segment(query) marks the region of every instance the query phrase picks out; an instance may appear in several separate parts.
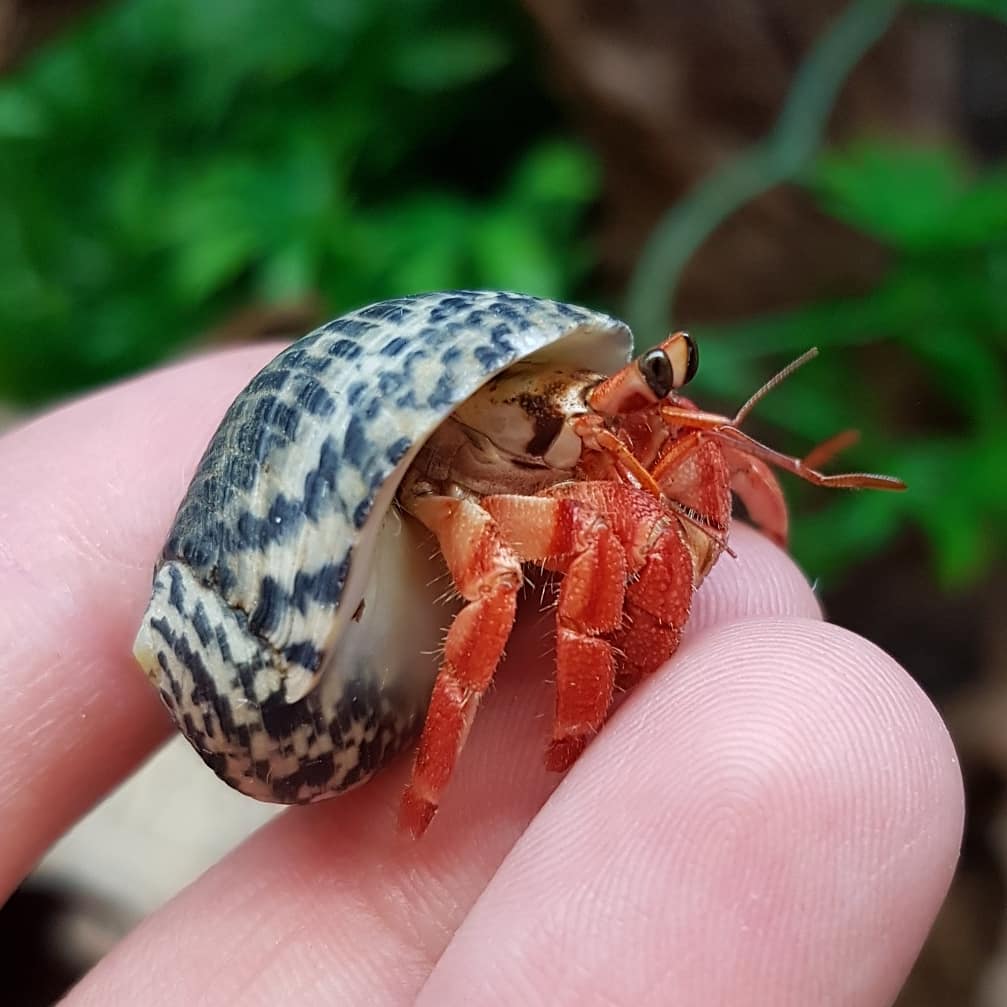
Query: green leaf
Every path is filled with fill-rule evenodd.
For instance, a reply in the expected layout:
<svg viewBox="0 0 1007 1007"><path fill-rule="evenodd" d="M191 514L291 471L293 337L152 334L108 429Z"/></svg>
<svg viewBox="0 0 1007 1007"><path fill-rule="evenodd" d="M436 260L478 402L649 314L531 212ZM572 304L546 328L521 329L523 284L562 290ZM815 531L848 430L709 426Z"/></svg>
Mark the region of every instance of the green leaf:
<svg viewBox="0 0 1007 1007"><path fill-rule="evenodd" d="M875 143L859 143L846 150L826 153L807 179L823 208L846 222L899 249L909 252L948 252L953 249L980 246L1002 239L1007 226L1007 169L999 166L977 177L957 154L946 148L911 148Z"/></svg>
<svg viewBox="0 0 1007 1007"><path fill-rule="evenodd" d="M320 250L309 240L302 236L292 240L287 244L269 252L261 266L259 287L264 300L268 302L292 301L311 295L318 286Z"/></svg>
<svg viewBox="0 0 1007 1007"><path fill-rule="evenodd" d="M851 491L841 495L837 493L823 509L814 514L792 508L792 525L791 546L793 554L813 582L823 577L836 582L845 570L879 552L901 528L900 514L903 510L902 502L896 495Z"/></svg>
<svg viewBox="0 0 1007 1007"><path fill-rule="evenodd" d="M948 7L986 15L1003 20L1007 20L1007 0L924 0L929 4L935 6Z"/></svg>
<svg viewBox="0 0 1007 1007"><path fill-rule="evenodd" d="M41 136L46 128L46 116L42 105L32 96L21 89L9 86L0 88L0 142L20 138L36 138Z"/></svg>
<svg viewBox="0 0 1007 1007"><path fill-rule="evenodd" d="M330 311L417 289L527 282L572 300L576 281L593 259L580 235L584 211L595 190L589 155L564 139L542 141L563 125L537 83L538 54L524 17L507 0L492 0L477 10L454 0L290 0L280 7L268 0L207 4L201 0L132 0L127 4L108 4L32 55L0 87L0 366L5 394L33 403L156 359L249 302L319 298Z"/></svg>
<svg viewBox="0 0 1007 1007"><path fill-rule="evenodd" d="M390 68L392 79L412 91L429 93L449 90L469 84L498 70L506 63L509 55L508 49L501 39L487 31L473 28L441 31L435 34L421 34L413 38L404 36Z"/></svg>
<svg viewBox="0 0 1007 1007"><path fill-rule="evenodd" d="M966 328L947 324L932 331L909 328L906 340L920 359L933 369L935 380L940 382L948 398L957 402L964 413L981 421L998 414L1007 398L1007 376L1004 371L1002 356L981 335Z"/></svg>
<svg viewBox="0 0 1007 1007"><path fill-rule="evenodd" d="M531 150L520 163L510 184L510 192L513 200L525 206L538 208L571 205L578 208L597 197L600 190L600 173L594 158L583 146L563 140L552 140L541 143Z"/></svg>
<svg viewBox="0 0 1007 1007"><path fill-rule="evenodd" d="M988 505L991 490L999 497L1001 478L998 474L992 483L985 483L980 459L993 444L979 444L951 438L935 439L907 446L898 462L899 470L911 487L904 502L908 511L926 532L933 548L939 577L946 588L956 587L975 580L986 570L1004 544L1004 535L994 533L993 511ZM999 456L999 464L1007 463L1007 456L998 439L994 450Z"/></svg>
<svg viewBox="0 0 1007 1007"><path fill-rule="evenodd" d="M501 213L491 216L482 223L472 250L478 269L484 278L503 288L547 296L555 296L563 287L559 260L548 245L534 219Z"/></svg>

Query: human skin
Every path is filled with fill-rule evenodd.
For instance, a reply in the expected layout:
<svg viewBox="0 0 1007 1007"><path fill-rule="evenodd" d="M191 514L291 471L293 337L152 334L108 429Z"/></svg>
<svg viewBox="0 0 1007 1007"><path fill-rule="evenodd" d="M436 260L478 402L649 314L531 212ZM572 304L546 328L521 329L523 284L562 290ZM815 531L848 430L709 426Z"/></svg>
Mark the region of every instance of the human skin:
<svg viewBox="0 0 1007 1007"><path fill-rule="evenodd" d="M955 752L938 714L903 669L873 644L825 622L806 579L786 555L751 529L737 525L730 540L739 557L723 557L697 595L685 643L669 664L632 692L565 778L542 769L551 703L547 621L530 614L518 627L433 825L419 842L396 833L394 816L410 764L401 758L365 786L336 800L286 812L248 840L128 936L69 996L67 1004L385 1004L884 1005L895 997L931 925L954 871L962 825L962 787ZM140 763L170 733L166 713L131 656L132 640L148 597L152 565L199 456L229 402L274 350L259 347L206 357L138 379L54 412L0 439L0 896L6 897L56 838Z"/></svg>

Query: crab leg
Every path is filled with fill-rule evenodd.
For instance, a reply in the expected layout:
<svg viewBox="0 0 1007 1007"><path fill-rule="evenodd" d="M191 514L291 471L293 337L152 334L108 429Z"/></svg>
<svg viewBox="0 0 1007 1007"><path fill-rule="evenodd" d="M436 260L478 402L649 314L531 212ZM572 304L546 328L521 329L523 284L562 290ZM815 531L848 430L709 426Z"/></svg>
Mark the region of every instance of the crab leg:
<svg viewBox="0 0 1007 1007"><path fill-rule="evenodd" d="M596 448L609 453L625 471L632 475L643 489L657 498L661 498L661 490L649 471L634 455L631 449L612 433L582 418L580 423L574 423L573 428L586 439L590 437Z"/></svg>
<svg viewBox="0 0 1007 1007"><path fill-rule="evenodd" d="M849 473L823 474L811 465L827 460L850 443L856 435L851 431L845 431L815 447L804 460L785 455L761 443L735 426L735 420L715 414L675 407L662 407L661 416L666 422L695 430L706 430L710 436L727 445L791 473L814 485L833 488L869 488L894 491L906 490L905 482L894 477L871 473Z"/></svg>
<svg viewBox="0 0 1007 1007"><path fill-rule="evenodd" d="M508 495L484 498L483 503L525 561L538 561L564 574L557 606L556 657L556 702L552 738L546 758L547 769L559 771L570 766L607 717L615 684L615 656L611 643L602 636L617 630L621 623L627 570L625 551L608 524L593 507L578 501L591 495L583 489L598 484L574 483L563 500L548 493L533 497Z"/></svg>
<svg viewBox="0 0 1007 1007"><path fill-rule="evenodd" d="M692 560L683 527L677 520L655 520L650 527L651 542L644 565L638 577L627 589L624 626L613 636L612 641L622 654L619 682L623 688L629 688L661 667L677 651L683 630L689 616L694 589Z"/></svg>
<svg viewBox="0 0 1007 1007"><path fill-rule="evenodd" d="M724 453L731 471L731 487L743 503L751 522L778 545L785 548L788 540L788 511L782 489L774 473L768 464L743 452L725 448Z"/></svg>
<svg viewBox="0 0 1007 1007"><path fill-rule="evenodd" d="M402 798L399 824L418 838L431 821L468 734L480 700L494 674L515 619L517 595L523 580L519 558L503 539L491 515L474 501L430 494L409 500L409 510L435 534L457 590L469 602L455 617L445 640L443 663L436 678L410 781Z"/></svg>
<svg viewBox="0 0 1007 1007"><path fill-rule="evenodd" d="M847 448L859 441L859 431L848 429L834 435L818 444L807 453L801 461L804 466L816 469Z"/></svg>
<svg viewBox="0 0 1007 1007"><path fill-rule="evenodd" d="M732 476L724 451L701 431L694 431L670 440L650 472L668 499L686 510L689 519L682 529L688 543L694 569L694 583L698 586L726 547L726 534L730 524L731 512L730 492Z"/></svg>
<svg viewBox="0 0 1007 1007"><path fill-rule="evenodd" d="M785 455L770 448L734 427L713 430L709 434L728 446L734 446L745 453L763 460L795 475L814 485L835 488L869 488L898 491L906 489L905 484L897 478L873 473L852 473L824 474L806 465L802 460ZM831 445L827 441L825 446L819 446L813 450L812 457L821 456Z"/></svg>
<svg viewBox="0 0 1007 1007"><path fill-rule="evenodd" d="M571 501L577 499L603 517L622 545L626 555L628 582L625 592L624 617L607 639L620 653L620 683L628 686L660 667L676 650L689 614L694 587L694 561L680 520L645 491L614 482L583 482L563 484L547 491L546 495ZM570 763L601 723L603 718L589 731L582 734L580 747L570 750ZM549 767L565 768L567 762Z"/></svg>
<svg viewBox="0 0 1007 1007"><path fill-rule="evenodd" d="M778 481L768 464L742 450L723 445L719 450L711 441L712 432L699 430L680 436L669 443L652 470L652 474L669 498L688 507L707 521L712 532L722 534L726 530L730 515L723 505L729 499L724 492L723 466L717 456L718 449L727 464L727 475L731 489L742 501L752 522L777 544L785 547L788 536L788 517L785 499ZM708 570L719 555L719 551L701 565Z"/></svg>

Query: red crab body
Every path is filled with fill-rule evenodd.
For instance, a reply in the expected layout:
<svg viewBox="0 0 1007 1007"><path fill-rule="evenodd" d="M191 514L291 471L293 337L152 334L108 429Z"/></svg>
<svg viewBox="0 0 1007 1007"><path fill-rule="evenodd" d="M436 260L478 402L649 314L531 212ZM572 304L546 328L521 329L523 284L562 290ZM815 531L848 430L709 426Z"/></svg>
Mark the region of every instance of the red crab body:
<svg viewBox="0 0 1007 1007"><path fill-rule="evenodd" d="M733 492L740 496L753 522L783 546L787 536L787 509L770 461L820 485L902 488L897 479L860 474L827 477L748 438L737 426L754 399L734 419L705 413L676 392L696 372L695 344L683 333L677 333L611 377L549 365L522 362L496 378L454 412L424 446L399 490L399 504L435 534L455 587L466 603L450 626L409 785L403 799L401 824L416 836L430 823L513 627L526 562L562 574L556 609L556 705L546 763L553 770L567 769L607 718L616 685L629 688L664 664L678 648L696 589L727 547ZM819 460L833 453L828 445L814 453Z"/></svg>

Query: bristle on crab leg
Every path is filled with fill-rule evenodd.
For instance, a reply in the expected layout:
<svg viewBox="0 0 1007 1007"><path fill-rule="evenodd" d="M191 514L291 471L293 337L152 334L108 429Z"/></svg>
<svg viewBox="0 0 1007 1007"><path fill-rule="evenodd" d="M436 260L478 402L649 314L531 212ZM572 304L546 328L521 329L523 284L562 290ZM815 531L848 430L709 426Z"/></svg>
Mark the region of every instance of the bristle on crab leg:
<svg viewBox="0 0 1007 1007"><path fill-rule="evenodd" d="M621 624L627 571L624 547L589 499L581 500L591 483L573 483L565 499L554 499L548 491L537 497L503 495L485 498L483 504L526 562L549 558L549 568L563 573L556 609L556 700L552 738L546 758L547 768L558 771L569 767L605 720L612 700L616 674L614 650L604 635L616 631Z"/></svg>
<svg viewBox="0 0 1007 1007"><path fill-rule="evenodd" d="M524 580L519 559L502 538L493 518L475 502L429 494L412 502L413 512L436 536L456 587L468 603L456 615L445 638L443 662L436 679L416 757L411 781L402 797L400 825L416 837L422 834L430 823L465 742L480 700L500 661L515 618L518 592Z"/></svg>

